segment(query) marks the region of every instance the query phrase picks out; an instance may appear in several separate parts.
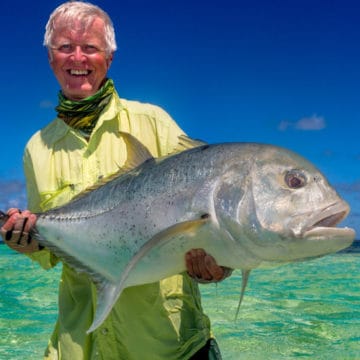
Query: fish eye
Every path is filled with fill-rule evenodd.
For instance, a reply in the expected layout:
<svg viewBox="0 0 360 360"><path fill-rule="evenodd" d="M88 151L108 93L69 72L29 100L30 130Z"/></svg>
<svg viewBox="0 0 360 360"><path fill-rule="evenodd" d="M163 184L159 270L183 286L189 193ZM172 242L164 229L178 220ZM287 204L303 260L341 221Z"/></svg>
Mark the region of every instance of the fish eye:
<svg viewBox="0 0 360 360"><path fill-rule="evenodd" d="M306 178L304 174L301 171L297 170L290 170L292 171L288 171L285 175L285 182L288 187L292 189L298 189L304 187L306 184Z"/></svg>

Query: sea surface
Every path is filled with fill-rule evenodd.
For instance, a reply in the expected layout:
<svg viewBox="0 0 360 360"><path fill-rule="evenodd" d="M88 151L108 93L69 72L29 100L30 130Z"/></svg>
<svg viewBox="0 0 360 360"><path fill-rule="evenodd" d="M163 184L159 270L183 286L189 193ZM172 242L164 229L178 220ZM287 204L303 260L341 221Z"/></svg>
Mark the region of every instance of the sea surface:
<svg viewBox="0 0 360 360"><path fill-rule="evenodd" d="M211 320L214 333L220 345L224 360L318 359L329 360L360 360L360 253L355 249L351 252L332 255L306 262L290 264L275 268L254 270L251 274L247 290L237 320L234 319L238 302L241 283L241 271L235 271L232 277L219 284L201 285L203 307ZM10 250L7 246L0 244L0 360L24 360L41 359L56 318L57 310L57 290L60 267L45 272L27 258Z"/></svg>

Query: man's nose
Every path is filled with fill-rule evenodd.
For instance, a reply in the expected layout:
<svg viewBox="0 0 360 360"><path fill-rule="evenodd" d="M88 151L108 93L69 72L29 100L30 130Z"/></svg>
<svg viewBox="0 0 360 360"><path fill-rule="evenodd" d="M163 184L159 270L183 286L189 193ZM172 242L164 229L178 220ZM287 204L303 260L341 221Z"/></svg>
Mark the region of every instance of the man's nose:
<svg viewBox="0 0 360 360"><path fill-rule="evenodd" d="M74 60L78 61L82 61L85 55L85 53L83 51L81 46L80 45L76 45L74 48L74 50L72 55L74 58Z"/></svg>

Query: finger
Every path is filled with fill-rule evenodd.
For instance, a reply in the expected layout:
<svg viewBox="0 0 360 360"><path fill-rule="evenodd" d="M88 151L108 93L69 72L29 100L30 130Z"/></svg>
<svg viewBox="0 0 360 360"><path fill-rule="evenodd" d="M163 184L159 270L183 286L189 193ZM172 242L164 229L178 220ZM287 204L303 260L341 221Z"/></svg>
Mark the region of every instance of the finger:
<svg viewBox="0 0 360 360"><path fill-rule="evenodd" d="M204 261L207 269L210 274L211 278L218 281L223 279L224 277L224 268L218 265L216 261L211 255L207 254L205 257Z"/></svg>
<svg viewBox="0 0 360 360"><path fill-rule="evenodd" d="M10 244L11 244L15 245L20 243L20 239L23 231L15 230L15 224L12 229L6 231L5 239L7 244L10 246Z"/></svg>
<svg viewBox="0 0 360 360"><path fill-rule="evenodd" d="M6 242L7 245L14 250L15 250L22 253L30 253L41 250L41 248L39 244L36 240L32 239L30 235L27 233L21 233L17 231L13 231L11 240Z"/></svg>
<svg viewBox="0 0 360 360"><path fill-rule="evenodd" d="M24 231L30 233L31 229L35 226L37 218L38 217L34 214L29 212L27 219L27 221L25 226Z"/></svg>
<svg viewBox="0 0 360 360"><path fill-rule="evenodd" d="M22 219L22 221L20 233L21 234L20 236L22 239L22 236L24 232L24 230L26 226L26 224L28 220L29 219L25 217L25 218ZM20 219L19 222L20 223L21 223Z"/></svg>
<svg viewBox="0 0 360 360"><path fill-rule="evenodd" d="M24 231L25 225L26 227L27 218L23 216L23 215L19 213L15 213L12 217L14 219L14 223L13 230L18 231L21 233Z"/></svg>
<svg viewBox="0 0 360 360"><path fill-rule="evenodd" d="M3 224L2 229L6 231L12 230L14 229L20 231L22 230L26 232L30 232L30 230L35 224L37 219L36 215L27 210L26 210L22 212L18 209L14 208L12 208L8 210L7 214L9 217L7 221ZM26 217L27 219L24 225L23 221Z"/></svg>
<svg viewBox="0 0 360 360"><path fill-rule="evenodd" d="M214 278L208 269L206 262L206 259L207 255L203 249L200 253L199 251L199 255L195 260L197 264L198 273L197 277L203 280L211 280Z"/></svg>
<svg viewBox="0 0 360 360"><path fill-rule="evenodd" d="M28 210L24 210L26 211L21 212L17 215L14 215L18 217L17 218L15 225L15 229L20 231L29 233L33 226L35 225L36 221L36 215L35 215Z"/></svg>
<svg viewBox="0 0 360 360"><path fill-rule="evenodd" d="M11 216L16 213L21 213L21 210L17 208L11 208L7 211L7 215L10 216Z"/></svg>
<svg viewBox="0 0 360 360"><path fill-rule="evenodd" d="M193 265L192 255L191 251L190 251L185 254L185 263L188 274L192 277L196 277Z"/></svg>
<svg viewBox="0 0 360 360"><path fill-rule="evenodd" d="M13 229L18 218L19 217L17 217L19 213L17 212L12 212L7 221L3 224L2 229L2 230L6 231L10 231L13 230Z"/></svg>
<svg viewBox="0 0 360 360"><path fill-rule="evenodd" d="M197 262L198 253L197 249L192 249L186 253L186 260L187 270L191 277L197 277L199 273L199 270Z"/></svg>
<svg viewBox="0 0 360 360"><path fill-rule="evenodd" d="M206 254L204 250L202 249L191 249L186 255L186 260L187 268L189 275L195 278L207 280L211 280L211 276L207 269L205 262L205 258Z"/></svg>
<svg viewBox="0 0 360 360"><path fill-rule="evenodd" d="M192 264L195 276L201 278L201 272L200 265L201 259L203 259L205 255L205 253L203 253L201 249L192 249L191 252L192 260Z"/></svg>
<svg viewBox="0 0 360 360"><path fill-rule="evenodd" d="M9 241L11 239L12 235L12 230L8 230L8 231L1 230L1 233L2 235L5 240L5 241Z"/></svg>

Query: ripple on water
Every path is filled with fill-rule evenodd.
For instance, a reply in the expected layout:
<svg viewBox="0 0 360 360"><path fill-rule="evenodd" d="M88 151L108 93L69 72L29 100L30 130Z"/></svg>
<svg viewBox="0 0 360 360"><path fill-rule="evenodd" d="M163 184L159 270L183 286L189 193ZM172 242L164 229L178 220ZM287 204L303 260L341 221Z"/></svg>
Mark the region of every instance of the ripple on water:
<svg viewBox="0 0 360 360"><path fill-rule="evenodd" d="M360 255L356 253L330 256L308 262L285 265L276 269L253 270L237 322L234 321L241 285L241 271L235 271L232 277L217 285L201 285L203 305L212 322L214 332L220 345L224 360L288 360L302 358L322 360L360 359ZM5 246L0 245L0 359L8 360L36 360L41 358L54 324L57 313L57 291L60 267L47 271L41 269L24 256L16 254Z"/></svg>

